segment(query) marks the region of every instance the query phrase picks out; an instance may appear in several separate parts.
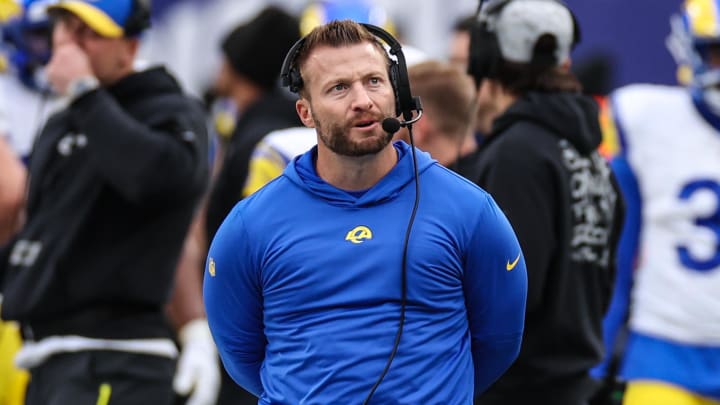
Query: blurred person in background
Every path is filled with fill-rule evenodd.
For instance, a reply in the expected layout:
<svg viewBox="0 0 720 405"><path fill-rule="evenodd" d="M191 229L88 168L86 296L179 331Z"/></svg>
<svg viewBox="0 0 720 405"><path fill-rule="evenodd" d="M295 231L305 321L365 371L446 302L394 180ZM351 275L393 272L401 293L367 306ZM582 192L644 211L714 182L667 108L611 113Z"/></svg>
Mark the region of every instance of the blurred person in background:
<svg viewBox="0 0 720 405"><path fill-rule="evenodd" d="M468 72L468 65L470 49L470 34L472 29L476 23L477 18L474 14L459 18L454 24L450 38L448 61L455 67L462 72ZM475 143L480 146L484 140L482 129L483 126L488 126L483 122L489 114L483 109L487 107L485 104L476 103L476 113L473 119L474 125L474 129Z"/></svg>
<svg viewBox="0 0 720 405"><path fill-rule="evenodd" d="M63 106L61 97L53 91L47 80L44 68L50 58L51 52L51 26L46 12L47 0L25 0L21 5L20 12L2 24L2 40L0 50L8 60L7 68L0 73L0 93L4 99L1 103L6 117L5 135L12 149L26 164L30 155L33 143L47 117Z"/></svg>
<svg viewBox="0 0 720 405"><path fill-rule="evenodd" d="M278 8L270 6L262 10L250 20L236 27L225 37L220 45L223 56L222 64L215 81L214 88L216 95L232 104L239 114L236 121L230 124L231 134L215 155L215 163L212 183L187 235L177 271L177 279L185 281L175 290L173 302L178 304L187 317L192 314L204 320L198 326L204 335L207 330L202 301L199 294L187 294L184 289L200 291L202 272L209 242L222 221L236 203L243 198L243 189L248 173L251 155L258 142L268 133L275 129L298 126L300 122L296 114L292 98L279 87L279 73L285 55L292 45L300 36L298 19ZM246 404L255 403L256 399L232 381L223 368L219 368L222 378L217 404Z"/></svg>
<svg viewBox="0 0 720 405"><path fill-rule="evenodd" d="M138 71L133 68L140 33L149 25L147 6L135 0L64 1L51 8L55 21L52 38L53 55L46 67L47 81L56 93L66 98L67 106L52 116L42 128L32 153L26 223L0 255L3 298L2 317L19 322L25 341L15 363L30 370L31 378L26 404L89 404L113 402L170 404L173 400L173 377L182 375L183 359L176 372L177 349L163 309L173 284L174 267L185 233L207 178L205 117L199 103L185 97L174 79L161 67Z"/></svg>
<svg viewBox="0 0 720 405"><path fill-rule="evenodd" d="M0 250L19 229L23 221L23 211L26 195L27 167L33 143L47 116L62 105L60 98L53 93L44 76L44 66L50 58L50 41L51 29L44 0L26 0L19 2L5 0L0 3L0 184ZM14 366L14 358L22 343L18 323L9 321L0 321L0 405L18 405L23 403L29 373Z"/></svg>
<svg viewBox="0 0 720 405"><path fill-rule="evenodd" d="M318 26L323 25L335 20L341 20L348 19L362 23L368 23L382 28L392 35L397 36L396 29L386 10L381 6L379 1L375 0L310 0L307 5L303 10L300 17L300 28L302 37L308 34Z"/></svg>
<svg viewBox="0 0 720 405"><path fill-rule="evenodd" d="M470 35L471 29L475 26L476 20L475 14L458 19L453 26L449 46L449 62L463 72L466 72L468 68L468 64L470 44Z"/></svg>
<svg viewBox="0 0 720 405"><path fill-rule="evenodd" d="M605 320L605 343L610 350L622 346L620 361L609 356L598 371L612 382L615 372L627 385L623 401L627 405L657 404L662 405L701 405L720 404L720 221L720 22L718 15L720 4L717 0L686 0L682 5L681 12L671 18L671 31L667 44L678 65L679 80L685 87L639 84L626 86L612 92L610 98L611 112L620 150L611 163L628 206L618 259L618 278L612 307ZM629 332L625 340L623 332L627 321Z"/></svg>
<svg viewBox="0 0 720 405"><path fill-rule="evenodd" d="M480 153L477 183L491 194L508 217L517 234L527 261L529 287L525 329L519 357L506 373L475 402L482 405L508 405L534 403L568 405L586 405L599 384L587 372L603 357L602 322L610 298L614 272L614 255L622 218L622 201L609 167L597 151L601 138L597 106L591 97L582 94L580 83L569 70L569 53L579 38L579 29L570 10L560 2L543 0L500 0L488 2L480 12L478 24L471 35L470 70L478 87L478 102L486 113L481 122L486 139Z"/></svg>
<svg viewBox="0 0 720 405"><path fill-rule="evenodd" d="M424 115L413 127L415 146L428 153L442 165L471 180L477 177L476 169L478 146L474 132L476 104L476 93L473 87L473 80L466 74L448 63L437 61L429 61L408 67L408 71L412 93L422 99ZM407 129L403 129L395 136L408 141Z"/></svg>
<svg viewBox="0 0 720 405"><path fill-rule="evenodd" d="M263 136L275 129L300 125L294 110L294 102L279 86L279 72L285 54L300 36L298 19L275 7L268 7L248 22L239 26L226 36L221 46L224 58L221 68L217 75L214 87L218 95L232 100L240 114L228 143L224 148L222 162L208 199L206 230L209 237L213 235L219 225L232 208L242 197L242 188L246 181L251 153Z"/></svg>
<svg viewBox="0 0 720 405"><path fill-rule="evenodd" d="M26 180L27 174L24 166L7 142L4 136L6 126L0 114L0 249L18 229L20 218L20 211L24 205ZM21 341L18 326L15 322L6 322L0 321L0 405L21 405L24 400L24 392L28 377L27 373L16 368L13 362L15 354L20 347Z"/></svg>

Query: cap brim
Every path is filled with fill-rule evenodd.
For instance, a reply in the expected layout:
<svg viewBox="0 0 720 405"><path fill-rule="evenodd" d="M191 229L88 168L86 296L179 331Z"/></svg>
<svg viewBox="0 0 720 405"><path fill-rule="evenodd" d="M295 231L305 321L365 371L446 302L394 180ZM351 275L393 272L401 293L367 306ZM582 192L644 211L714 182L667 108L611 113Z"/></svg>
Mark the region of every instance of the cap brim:
<svg viewBox="0 0 720 405"><path fill-rule="evenodd" d="M120 38L124 36L124 29L114 21L106 14L101 10L85 2L77 1L65 1L49 6L48 10L65 10L73 14L79 18L94 31L101 36L111 38Z"/></svg>

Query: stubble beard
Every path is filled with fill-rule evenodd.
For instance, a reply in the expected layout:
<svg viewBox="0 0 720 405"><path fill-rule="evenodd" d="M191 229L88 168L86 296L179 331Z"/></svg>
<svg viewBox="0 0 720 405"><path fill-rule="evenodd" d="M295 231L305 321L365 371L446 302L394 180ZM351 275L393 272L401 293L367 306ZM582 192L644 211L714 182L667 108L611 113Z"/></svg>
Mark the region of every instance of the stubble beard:
<svg viewBox="0 0 720 405"><path fill-rule="evenodd" d="M313 117L320 140L330 150L339 155L353 157L359 157L379 153L389 144L392 139L392 134L387 134L379 125L374 134L357 141L350 138L349 133L355 125L349 124L340 124L332 123L326 124L322 122L313 114Z"/></svg>

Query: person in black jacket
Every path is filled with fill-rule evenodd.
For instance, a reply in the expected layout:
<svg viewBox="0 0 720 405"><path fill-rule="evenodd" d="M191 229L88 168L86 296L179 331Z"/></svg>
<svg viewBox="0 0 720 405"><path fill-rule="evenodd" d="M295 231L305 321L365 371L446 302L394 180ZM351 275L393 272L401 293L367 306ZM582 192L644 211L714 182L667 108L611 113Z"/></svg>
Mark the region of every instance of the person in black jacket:
<svg viewBox="0 0 720 405"><path fill-rule="evenodd" d="M294 99L279 87L279 73L285 54L300 37L300 31L298 19L273 5L264 9L250 21L237 27L226 36L221 45L224 57L222 66L216 80L215 89L220 95L230 98L241 112L226 148L220 169L209 195L206 230L210 240L226 215L238 201L245 197L242 193L248 173L251 155L255 147L265 135L273 130L301 125L295 110Z"/></svg>
<svg viewBox="0 0 720 405"><path fill-rule="evenodd" d="M508 217L519 238L527 263L529 285L525 329L520 355L511 368L483 395L476 399L476 404L528 404L585 405L598 387L587 372L602 358L602 319L608 305L614 273L614 257L621 220L622 202L617 186L606 163L597 152L601 137L596 104L592 99L582 95L580 84L569 70L569 53L579 34L570 10L559 2L543 0L490 1L481 12L471 46L470 70L478 86L478 101L483 107L483 132L488 134L479 156L477 183L492 195Z"/></svg>
<svg viewBox="0 0 720 405"><path fill-rule="evenodd" d="M0 274L2 281L2 318L20 322L25 344L16 357L17 364L30 370L31 378L25 404L171 404L174 399L172 382L178 353L163 311L172 287L176 261L194 211L207 182L207 136L202 105L184 96L176 80L162 67L134 71L134 58L139 44L138 36L148 23L147 10L138 0L108 1L63 1L49 9L55 21L53 32L53 55L47 67L47 76L55 91L69 98L67 107L49 118L35 144L31 161L26 223L0 256Z"/></svg>

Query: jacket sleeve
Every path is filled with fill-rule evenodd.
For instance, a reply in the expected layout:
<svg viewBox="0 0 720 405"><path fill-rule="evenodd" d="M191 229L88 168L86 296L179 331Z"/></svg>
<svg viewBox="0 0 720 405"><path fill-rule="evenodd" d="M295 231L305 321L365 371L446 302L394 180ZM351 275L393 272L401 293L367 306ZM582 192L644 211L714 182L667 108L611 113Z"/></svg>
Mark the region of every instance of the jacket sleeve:
<svg viewBox="0 0 720 405"><path fill-rule="evenodd" d="M219 228L209 250L204 279L203 296L210 328L225 368L236 383L258 397L262 394L263 390L260 378L260 370L264 357L266 343L262 307L262 291L259 268L253 261L249 246L249 238L242 219L241 206L237 206Z"/></svg>
<svg viewBox="0 0 720 405"><path fill-rule="evenodd" d="M538 155L528 150L527 145L517 145L499 149L499 153L483 175L482 186L492 197L506 215L515 232L522 248L527 267L529 288L527 303L527 313L531 314L541 309L547 278L547 273L553 253L558 243L554 235L558 235L554 218L557 207L556 195L559 191L553 189L554 180L551 170Z"/></svg>
<svg viewBox="0 0 720 405"><path fill-rule="evenodd" d="M475 374L475 395L480 394L504 373L516 358L519 353L524 325L527 290L527 276L525 262L519 243L506 217L488 195L486 211L476 229L467 252L464 273L464 290L467 308L471 338L471 345Z"/></svg>
<svg viewBox="0 0 720 405"><path fill-rule="evenodd" d="M75 130L87 136L91 160L98 171L115 189L130 201L140 202L151 196L171 198L181 196L203 184L206 171L201 169L206 166L207 137L204 119L190 108L173 110L172 105L166 107L167 111L161 111L168 117L152 127L139 121L126 112L108 92L102 89L97 89L84 95L73 103L70 107Z"/></svg>

